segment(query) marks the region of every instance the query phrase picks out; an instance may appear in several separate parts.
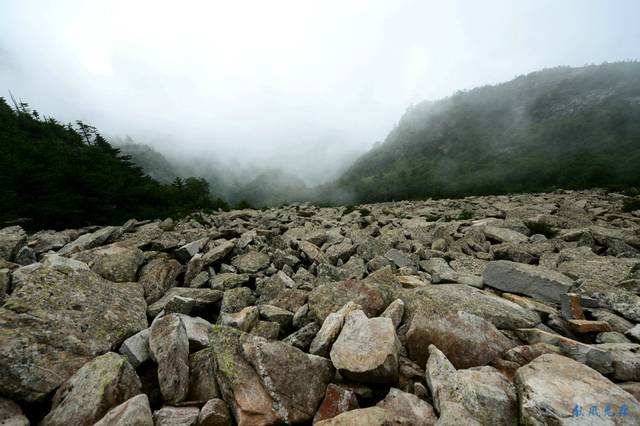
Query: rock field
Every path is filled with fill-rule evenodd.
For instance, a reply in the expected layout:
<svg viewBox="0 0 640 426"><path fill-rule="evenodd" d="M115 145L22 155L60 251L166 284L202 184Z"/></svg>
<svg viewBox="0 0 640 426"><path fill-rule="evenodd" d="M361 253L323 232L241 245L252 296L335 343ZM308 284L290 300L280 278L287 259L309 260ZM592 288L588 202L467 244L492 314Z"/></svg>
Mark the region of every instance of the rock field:
<svg viewBox="0 0 640 426"><path fill-rule="evenodd" d="M597 191L558 191L553 193L388 203L328 209L305 205L193 215L178 221L129 221L122 225L28 234L19 225L0 229L0 425L265 425L280 424L351 425L640 425L640 211L622 212L622 195Z"/></svg>

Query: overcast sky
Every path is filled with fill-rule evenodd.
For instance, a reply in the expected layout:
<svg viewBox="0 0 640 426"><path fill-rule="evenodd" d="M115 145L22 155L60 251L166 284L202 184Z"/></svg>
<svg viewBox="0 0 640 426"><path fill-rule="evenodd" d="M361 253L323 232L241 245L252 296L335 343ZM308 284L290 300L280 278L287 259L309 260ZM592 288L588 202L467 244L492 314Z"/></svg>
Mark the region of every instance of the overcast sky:
<svg viewBox="0 0 640 426"><path fill-rule="evenodd" d="M131 137L163 152L196 154L201 158L280 166L313 182L334 177L337 167L384 138L410 104L440 98L462 89L509 80L520 74L558 65L580 65L640 58L640 0L539 0L469 1L319 0L198 1L122 0L0 0L0 96L7 97L8 89L41 112L67 122L79 119L97 126L103 133Z"/></svg>

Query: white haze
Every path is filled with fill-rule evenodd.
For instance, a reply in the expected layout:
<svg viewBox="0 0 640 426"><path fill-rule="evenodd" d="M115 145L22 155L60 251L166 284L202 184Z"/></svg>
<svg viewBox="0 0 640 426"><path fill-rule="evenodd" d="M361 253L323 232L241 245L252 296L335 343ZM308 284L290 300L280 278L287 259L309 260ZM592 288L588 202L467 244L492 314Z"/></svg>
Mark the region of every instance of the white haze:
<svg viewBox="0 0 640 426"><path fill-rule="evenodd" d="M312 184L332 179L346 163L385 137L408 106L426 99L442 98L458 90L507 80L538 69L560 65L577 65L640 58L640 3L636 0L422 1L365 0L217 1L99 0L88 1L0 0L0 96L6 97L9 90L45 114L66 122L80 119L96 126L105 134L131 137L137 142L149 144L169 156L238 164L255 168L278 167L301 177Z"/></svg>

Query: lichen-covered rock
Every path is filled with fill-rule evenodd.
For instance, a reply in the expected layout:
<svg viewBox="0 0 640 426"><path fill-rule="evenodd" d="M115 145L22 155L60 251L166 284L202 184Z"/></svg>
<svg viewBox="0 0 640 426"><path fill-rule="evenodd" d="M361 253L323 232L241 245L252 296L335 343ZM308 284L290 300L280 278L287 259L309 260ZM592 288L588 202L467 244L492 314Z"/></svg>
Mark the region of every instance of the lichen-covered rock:
<svg viewBox="0 0 640 426"><path fill-rule="evenodd" d="M504 425L511 425L517 415L517 397L513 385L502 374L492 367L484 367L457 371L442 352L433 345L429 345L430 355L426 365L426 379L433 398L433 403L441 418L445 418L450 424L453 418L459 419L461 424Z"/></svg>
<svg viewBox="0 0 640 426"><path fill-rule="evenodd" d="M8 261L13 261L18 252L27 242L27 233L19 226L12 226L0 229L0 259L4 259Z"/></svg>
<svg viewBox="0 0 640 426"><path fill-rule="evenodd" d="M141 287L134 283L116 283L105 280L93 272L85 270L74 271L63 267L41 267L23 277L21 284L10 296L0 310L0 392L19 400L33 401L40 400L64 382L79 368L96 355L115 349L128 337L147 327L145 304Z"/></svg>
<svg viewBox="0 0 640 426"><path fill-rule="evenodd" d="M349 280L339 282L326 284L316 287L309 295L308 301L310 314L319 322L323 322L330 313L337 311L350 301L362 306L365 313L370 317L378 316L387 306L384 296L378 289L371 285L362 281Z"/></svg>
<svg viewBox="0 0 640 426"><path fill-rule="evenodd" d="M423 286L413 289L400 289L395 291L395 296L403 300L405 304L404 322L410 324L415 312L420 312L429 320L440 318L459 311L466 312L484 318L498 328L508 330L532 327L540 323L540 316L536 313L495 295L469 286L457 284L444 284L440 285Z"/></svg>
<svg viewBox="0 0 640 426"><path fill-rule="evenodd" d="M506 351L514 347L515 343L503 335L494 325L480 317L461 311L439 318L428 319L419 312L414 316L406 336L406 343L410 358L420 365L424 365L429 357L429 345L433 344L443 352L456 368L466 368L485 365L498 358Z"/></svg>
<svg viewBox="0 0 640 426"><path fill-rule="evenodd" d="M357 382L370 383L393 383L397 381L398 377L400 343L396 334L395 328L391 320L387 318L376 318L368 319L365 313L359 309L347 314L344 325L330 352L330 357L333 364L344 377Z"/></svg>
<svg viewBox="0 0 640 426"><path fill-rule="evenodd" d="M227 405L222 399L211 399L205 403L200 412L198 419L198 426L232 426L232 418Z"/></svg>
<svg viewBox="0 0 640 426"><path fill-rule="evenodd" d="M195 310L197 311L210 309L212 307L222 298L223 294L221 291L210 289L200 288L173 287L166 292L159 300L152 304L147 309L148 316L153 317L157 315L169 304L176 298L181 298L190 301L190 310Z"/></svg>
<svg viewBox="0 0 640 426"><path fill-rule="evenodd" d="M53 398L52 409L40 424L44 426L91 425L100 419L111 409L141 392L141 383L134 369L122 356L110 352L94 359L84 365L57 390Z"/></svg>
<svg viewBox="0 0 640 426"><path fill-rule="evenodd" d="M160 256L153 259L141 268L140 272L139 283L144 287L145 299L148 304L152 304L162 298L169 289L175 285L175 280L181 269L180 263L172 259L167 259Z"/></svg>
<svg viewBox="0 0 640 426"><path fill-rule="evenodd" d="M186 398L189 386L189 343L185 327L179 315L175 314L169 314L154 321L151 325L149 339L149 346L152 357L158 365L158 379L161 392L165 401L174 403L182 401Z"/></svg>
<svg viewBox="0 0 640 426"><path fill-rule="evenodd" d="M189 390L186 399L192 401L207 401L220 396L220 391L216 380L214 360L211 346L189 355Z"/></svg>
<svg viewBox="0 0 640 426"><path fill-rule="evenodd" d="M142 251L136 248L130 248L119 245L117 243L107 246L98 248L87 251L74 254L73 258L81 261L89 265L91 269L99 275L108 280L116 282L129 282L136 281L137 271L144 261L144 256Z"/></svg>
<svg viewBox="0 0 640 426"><path fill-rule="evenodd" d="M255 251L250 251L233 259L232 264L240 273L255 273L269 266L270 258L268 254L263 253Z"/></svg>
<svg viewBox="0 0 640 426"><path fill-rule="evenodd" d="M214 326L211 335L211 344L216 365L216 374L223 398L227 402L238 424L268 424L304 422L312 418L324 395L326 387L334 372L333 365L326 359L307 354L282 342L270 341L226 327Z"/></svg>

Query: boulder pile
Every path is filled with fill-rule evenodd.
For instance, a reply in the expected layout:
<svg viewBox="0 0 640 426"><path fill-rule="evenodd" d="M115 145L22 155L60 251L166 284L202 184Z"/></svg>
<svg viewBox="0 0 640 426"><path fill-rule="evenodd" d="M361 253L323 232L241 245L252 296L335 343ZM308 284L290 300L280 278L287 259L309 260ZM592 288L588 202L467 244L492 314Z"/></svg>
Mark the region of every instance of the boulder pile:
<svg viewBox="0 0 640 426"><path fill-rule="evenodd" d="M639 425L640 417L640 211L623 212L623 195L598 191L559 191L552 193L387 203L353 207L321 208L308 205L195 214L179 220L129 221L123 225L28 233L19 225L0 229L0 425L264 425L287 424L346 425L506 425L580 424Z"/></svg>

